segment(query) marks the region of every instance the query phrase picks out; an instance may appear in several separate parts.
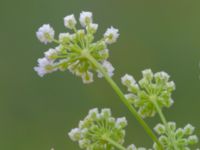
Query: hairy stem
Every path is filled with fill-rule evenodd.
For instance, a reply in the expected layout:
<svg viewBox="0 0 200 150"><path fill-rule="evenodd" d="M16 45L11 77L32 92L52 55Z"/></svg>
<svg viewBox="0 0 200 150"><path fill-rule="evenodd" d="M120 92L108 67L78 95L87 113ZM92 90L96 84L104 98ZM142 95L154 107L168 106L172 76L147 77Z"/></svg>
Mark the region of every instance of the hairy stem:
<svg viewBox="0 0 200 150"><path fill-rule="evenodd" d="M105 137L107 138L103 138L103 139L111 144L120 150L126 150L126 148L121 145L113 140L109 138Z"/></svg>
<svg viewBox="0 0 200 150"><path fill-rule="evenodd" d="M160 118L164 125L167 130L167 133L172 145L173 145L174 149L174 150L178 150L178 148L175 142L175 140L171 132L171 129L170 129L166 119L162 111L158 105L156 101L152 101L152 102L156 108L157 111L160 117Z"/></svg>
<svg viewBox="0 0 200 150"><path fill-rule="evenodd" d="M157 143L160 148L160 150L163 150L161 143L160 143L155 135L151 129L141 117L137 112L135 108L128 102L123 93L118 86L113 80L107 73L104 69L101 64L97 62L95 58L93 58L89 53L86 55L85 56L103 75L108 83L110 84L113 89L120 98L121 100L129 110L132 114L137 120L141 125L149 136L151 137L153 141Z"/></svg>

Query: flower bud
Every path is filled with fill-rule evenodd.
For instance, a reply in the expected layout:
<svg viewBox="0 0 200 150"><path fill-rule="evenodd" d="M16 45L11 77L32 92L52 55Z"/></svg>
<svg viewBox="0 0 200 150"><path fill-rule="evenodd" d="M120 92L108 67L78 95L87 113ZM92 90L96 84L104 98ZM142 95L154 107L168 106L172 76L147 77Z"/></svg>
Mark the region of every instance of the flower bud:
<svg viewBox="0 0 200 150"><path fill-rule="evenodd" d="M85 27L91 24L92 22L92 13L91 12L87 12L83 11L84 12L80 13L80 17L79 20L82 26Z"/></svg>
<svg viewBox="0 0 200 150"><path fill-rule="evenodd" d="M64 17L64 23L65 27L70 28L68 29L73 29L75 26L77 22L73 14L71 15L67 15L69 16Z"/></svg>

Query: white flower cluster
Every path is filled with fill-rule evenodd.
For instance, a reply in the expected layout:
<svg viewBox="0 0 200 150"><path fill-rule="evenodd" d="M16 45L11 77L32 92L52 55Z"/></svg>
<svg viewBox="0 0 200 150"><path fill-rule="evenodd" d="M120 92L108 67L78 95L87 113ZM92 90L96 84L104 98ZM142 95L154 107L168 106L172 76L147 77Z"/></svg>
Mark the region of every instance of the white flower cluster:
<svg viewBox="0 0 200 150"><path fill-rule="evenodd" d="M119 35L118 30L113 27L107 29L107 30L104 34L103 38L97 41L94 41L94 34L98 28L98 24L93 23L93 16L91 12L85 12L83 11L80 15L79 21L83 28L79 30L76 28L77 22L73 14L68 16L64 17L64 24L66 28L71 29L72 33L69 32L65 33L60 33L57 41L54 37L55 33L52 27L48 23L39 28L36 33L37 37L42 43L46 44L52 42L59 44L56 48L51 48L44 53L44 58L38 59L38 66L33 69L38 73L38 75L42 77L46 74L59 70L63 71L68 70L74 74L81 77L84 83L91 83L93 80L93 73L96 72L98 77L103 77L101 71L96 68L90 61L87 56L89 55L99 62L105 70L110 76L113 76L114 69L111 63L107 60L109 56L109 51L107 47L110 44L116 42Z"/></svg>
<svg viewBox="0 0 200 150"><path fill-rule="evenodd" d="M175 143L178 150L191 150L195 148L189 148L192 146L198 143L198 137L195 135L193 135L195 129L192 125L188 124L183 128L176 128L176 123L174 122L168 122L167 127L165 125L161 124L155 125L157 126L153 129L160 135L159 140L165 150L174 150L174 144L172 143ZM159 150L159 149L156 143L155 143L153 147L155 150ZM170 128L169 129L171 133L169 134L171 135L170 137L166 128ZM172 138L174 139L171 139Z"/></svg>
<svg viewBox="0 0 200 150"><path fill-rule="evenodd" d="M115 119L111 116L111 112L110 109L102 109L100 113L97 108L93 108L95 109L91 109L85 119L79 122L79 124L78 128L72 129L68 134L71 139L71 140L76 141L78 142L81 149L92 150L99 150L114 149L113 145L107 141L108 138L113 140L114 141L119 144L123 144L124 143L125 131L124 129L127 125L127 121L125 117Z"/></svg>
<svg viewBox="0 0 200 150"><path fill-rule="evenodd" d="M138 112L143 118L148 117L152 117L155 115L156 111L155 102L161 109L164 107L170 107L173 103L173 101L171 97L171 93L175 90L175 85L173 81L169 81L169 76L168 74L164 72L160 72L153 74L153 72L149 69L145 69L147 70L142 71L143 77L138 83L135 80L132 76L127 74L121 78L121 81L123 85L125 85L130 93L126 94L125 96L129 102L133 104L137 109L138 107Z"/></svg>

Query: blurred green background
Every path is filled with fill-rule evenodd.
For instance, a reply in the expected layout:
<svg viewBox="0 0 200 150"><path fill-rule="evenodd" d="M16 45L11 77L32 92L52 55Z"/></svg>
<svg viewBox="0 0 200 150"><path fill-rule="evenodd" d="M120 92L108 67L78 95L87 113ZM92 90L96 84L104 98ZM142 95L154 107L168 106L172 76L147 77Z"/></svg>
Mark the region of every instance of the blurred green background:
<svg viewBox="0 0 200 150"><path fill-rule="evenodd" d="M75 150L79 149L77 145L70 140L67 136L68 131L77 125L78 121L84 117L90 108L97 107L101 108L106 107L112 108L114 116L127 116L129 123L127 130L127 137L126 144L134 143L139 146L144 145L151 147L151 141L140 126L123 105L108 84L102 79L96 79L95 82L89 85L83 85L81 80L67 72L57 72L41 78L33 71L33 67L37 64L37 58L41 57L44 51L48 49L51 45L47 46L41 44L35 37L35 32L43 23L50 23L58 33L66 30L63 25L63 17L72 13L78 16L83 9L94 12L94 21L99 23L100 27L98 33L99 38L110 25L120 29L120 37L117 43L111 46L111 55L110 60L116 69L114 79L120 84L120 77L125 73L129 73L134 75L136 79L140 79L142 70L146 68L151 68L155 71L164 70L169 73L177 85L177 89L173 96L175 103L172 108L164 110L168 120L176 120L179 126L182 126L189 122L197 127L197 134L200 135L200 79L199 81L200 70L198 66L200 59L200 0L131 0L127 1L113 0L60 0L56 1L50 0L0 0L0 69L0 150L50 150L51 146L58 150ZM154 118L145 120L153 127L158 122L158 118Z"/></svg>

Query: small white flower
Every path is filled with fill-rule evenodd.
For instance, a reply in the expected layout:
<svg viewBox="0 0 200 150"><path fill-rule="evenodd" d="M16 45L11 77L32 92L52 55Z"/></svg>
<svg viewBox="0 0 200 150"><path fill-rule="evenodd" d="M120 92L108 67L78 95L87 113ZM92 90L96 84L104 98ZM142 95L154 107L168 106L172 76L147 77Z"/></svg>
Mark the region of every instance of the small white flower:
<svg viewBox="0 0 200 150"><path fill-rule="evenodd" d="M137 150L136 146L133 144L132 144L128 146L127 150Z"/></svg>
<svg viewBox="0 0 200 150"><path fill-rule="evenodd" d="M82 79L83 83L88 84L92 82L93 82L93 73L88 71L88 72L83 73L82 75Z"/></svg>
<svg viewBox="0 0 200 150"><path fill-rule="evenodd" d="M134 78L132 78L134 77L128 74L125 74L121 79L122 84L125 85L129 85L127 84L134 85L136 82Z"/></svg>
<svg viewBox="0 0 200 150"><path fill-rule="evenodd" d="M34 69L38 74L41 78L42 77L47 73L45 69L41 67L37 66L38 67L34 67Z"/></svg>
<svg viewBox="0 0 200 150"><path fill-rule="evenodd" d="M116 123L117 127L121 128L125 128L123 127L127 126L127 121L125 117L121 117L123 118L117 118Z"/></svg>
<svg viewBox="0 0 200 150"><path fill-rule="evenodd" d="M193 133L195 129L191 124L187 124L184 128L184 133L189 135Z"/></svg>
<svg viewBox="0 0 200 150"><path fill-rule="evenodd" d="M153 73L151 69L146 69L142 71L142 73L143 77L149 80L152 80L153 76Z"/></svg>
<svg viewBox="0 0 200 150"><path fill-rule="evenodd" d="M40 77L43 77L45 74L50 73L54 71L56 71L56 69L52 67L53 65L52 61L51 61L46 58L39 58L38 61L38 66L36 67L34 67L34 69L38 74Z"/></svg>
<svg viewBox="0 0 200 150"><path fill-rule="evenodd" d="M71 130L68 134L71 139L71 140L76 141L78 141L80 139L81 135L81 130L79 128L75 128Z"/></svg>
<svg viewBox="0 0 200 150"><path fill-rule="evenodd" d="M83 149L87 147L89 144L90 146L91 141L89 140L83 139L85 140L79 140L78 142L81 149Z"/></svg>
<svg viewBox="0 0 200 150"><path fill-rule="evenodd" d="M87 30L88 31L92 33L95 33L96 32L98 28L98 24L90 23L92 24L88 24L90 25L86 28Z"/></svg>
<svg viewBox="0 0 200 150"><path fill-rule="evenodd" d="M64 24L67 28L72 29L74 28L77 22L73 14L71 15L67 15L69 16L64 17Z"/></svg>
<svg viewBox="0 0 200 150"><path fill-rule="evenodd" d="M198 143L198 137L196 135L192 135L188 137L188 143L192 145Z"/></svg>
<svg viewBox="0 0 200 150"><path fill-rule="evenodd" d="M104 34L105 41L107 44L111 44L117 41L118 36L119 38L119 32L118 34L119 30L114 28L115 27L111 27L109 28L108 28L106 32Z"/></svg>
<svg viewBox="0 0 200 150"><path fill-rule="evenodd" d="M91 12L87 12L83 11L84 12L80 13L80 19L79 17L80 24L84 27L85 27L90 24L92 23L92 13Z"/></svg>
<svg viewBox="0 0 200 150"><path fill-rule="evenodd" d="M111 109L107 108L106 108L102 109L100 116L101 115L103 117L108 117L106 118L111 117Z"/></svg>
<svg viewBox="0 0 200 150"><path fill-rule="evenodd" d="M78 38L83 39L85 35L85 30L81 29L76 31L78 32L76 34Z"/></svg>
<svg viewBox="0 0 200 150"><path fill-rule="evenodd" d="M90 109L88 113L90 115L94 113L97 114L99 113L98 108L92 108L94 109Z"/></svg>
<svg viewBox="0 0 200 150"><path fill-rule="evenodd" d="M158 124L154 127L154 131L158 133L159 135L164 134L166 130L164 125L159 123L160 124Z"/></svg>
<svg viewBox="0 0 200 150"><path fill-rule="evenodd" d="M168 122L168 125L171 130L175 130L176 128L176 122L172 121Z"/></svg>
<svg viewBox="0 0 200 150"><path fill-rule="evenodd" d="M57 54L57 50L55 49L50 48L48 51L44 52L45 57L50 60L54 60Z"/></svg>
<svg viewBox="0 0 200 150"><path fill-rule="evenodd" d="M172 81L171 81L167 83L167 88L174 90L176 89L175 83Z"/></svg>
<svg viewBox="0 0 200 150"><path fill-rule="evenodd" d="M111 78L114 74L115 73L113 73L115 69L109 61L105 60L104 60L102 64L102 66L106 71ZM102 73L101 73L98 71L97 70L98 74L97 76L100 78L104 77L103 76Z"/></svg>
<svg viewBox="0 0 200 150"><path fill-rule="evenodd" d="M137 148L134 144L132 144L128 146L127 149L128 150L150 150L152 149L147 149L143 147L141 147Z"/></svg>
<svg viewBox="0 0 200 150"><path fill-rule="evenodd" d="M94 30L96 31L98 28L98 24L93 23L89 25L91 26L90 27Z"/></svg>
<svg viewBox="0 0 200 150"><path fill-rule="evenodd" d="M43 43L46 44L49 42L49 43L53 41L55 33L53 28L48 24L44 24L44 25L40 27L36 33L37 38Z"/></svg>
<svg viewBox="0 0 200 150"><path fill-rule="evenodd" d="M168 81L170 77L171 76L167 75L169 74L163 71L157 73L155 73L154 76L157 81L164 80L164 81Z"/></svg>
<svg viewBox="0 0 200 150"><path fill-rule="evenodd" d="M90 110L89 111L88 116L94 118L96 118L98 114L99 113L98 108L94 108Z"/></svg>
<svg viewBox="0 0 200 150"><path fill-rule="evenodd" d="M60 33L59 36L59 42L62 42L67 41L72 39L71 35L68 33Z"/></svg>

